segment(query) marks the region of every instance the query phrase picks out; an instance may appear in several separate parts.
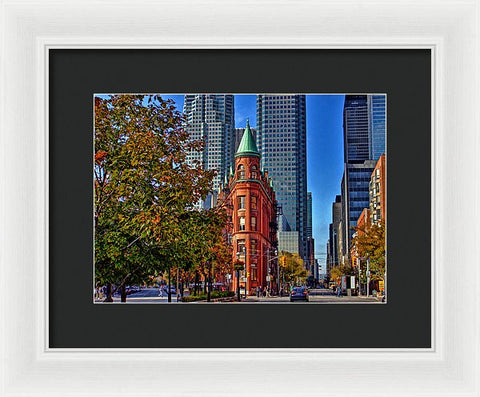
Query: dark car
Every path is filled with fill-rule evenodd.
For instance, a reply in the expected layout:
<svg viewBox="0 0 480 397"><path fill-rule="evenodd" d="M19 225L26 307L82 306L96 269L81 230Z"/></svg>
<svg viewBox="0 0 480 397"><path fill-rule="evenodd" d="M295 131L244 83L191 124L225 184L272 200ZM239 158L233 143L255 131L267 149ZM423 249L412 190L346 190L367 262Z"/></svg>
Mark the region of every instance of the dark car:
<svg viewBox="0 0 480 397"><path fill-rule="evenodd" d="M302 300L308 302L309 298L308 293L308 289L305 287L293 287L290 292L290 302Z"/></svg>

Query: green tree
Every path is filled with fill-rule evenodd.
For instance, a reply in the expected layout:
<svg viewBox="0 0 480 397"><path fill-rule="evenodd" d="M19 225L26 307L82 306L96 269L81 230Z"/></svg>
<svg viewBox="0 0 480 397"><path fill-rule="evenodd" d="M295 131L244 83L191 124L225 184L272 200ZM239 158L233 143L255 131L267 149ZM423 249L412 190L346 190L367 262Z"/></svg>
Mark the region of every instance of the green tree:
<svg viewBox="0 0 480 397"><path fill-rule="evenodd" d="M185 239L183 246L181 259L185 265L183 267L197 276L202 276L204 283L204 290L207 294L207 300L209 300L212 289L212 283L214 279L232 271L231 258L232 260L231 248L226 242L223 233L227 219L226 211L219 207L208 210L186 212L184 217L181 223L187 231L182 235Z"/></svg>
<svg viewBox="0 0 480 397"><path fill-rule="evenodd" d="M186 155L193 150L201 151L204 145L199 141L190 142L188 132L184 129L185 121L172 102L163 100L160 96L128 95L113 95L106 98L95 97L95 162L94 166L95 188L95 277L99 284L115 284L119 289L127 284L148 280L169 269L173 263L185 263L184 252L189 252L190 242L188 236L192 232L182 226L181 221L185 214L192 211L193 204L210 192L214 171L205 171L200 163L186 164Z"/></svg>

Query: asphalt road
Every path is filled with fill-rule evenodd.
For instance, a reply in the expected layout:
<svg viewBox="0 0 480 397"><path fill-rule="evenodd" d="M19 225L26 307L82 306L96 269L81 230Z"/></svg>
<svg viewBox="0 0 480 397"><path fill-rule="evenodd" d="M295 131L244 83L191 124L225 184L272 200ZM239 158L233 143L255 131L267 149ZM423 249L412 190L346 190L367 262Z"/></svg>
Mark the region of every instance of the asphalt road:
<svg viewBox="0 0 480 397"><path fill-rule="evenodd" d="M294 302L290 302L288 296L282 297L273 296L271 297L262 297L250 296L245 299L242 296L242 302L215 302L219 304L281 304L285 303L292 304L378 304L382 303L380 298L361 296L345 296L337 297L331 290L325 289L309 289L309 302L298 301ZM149 287L127 296L127 303L164 303L168 304L168 297L160 295L158 288ZM172 303L187 304L187 303L177 302L176 295L172 294ZM120 297L114 296L114 303L120 303ZM194 302L191 304L201 304L207 302ZM103 303L98 300L94 303Z"/></svg>

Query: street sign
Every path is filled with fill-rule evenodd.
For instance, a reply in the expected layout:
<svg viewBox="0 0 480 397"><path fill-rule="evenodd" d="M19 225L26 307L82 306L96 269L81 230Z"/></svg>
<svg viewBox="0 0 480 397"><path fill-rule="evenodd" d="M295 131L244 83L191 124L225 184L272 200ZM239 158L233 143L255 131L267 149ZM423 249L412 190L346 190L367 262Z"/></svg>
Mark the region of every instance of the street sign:
<svg viewBox="0 0 480 397"><path fill-rule="evenodd" d="M379 289L380 291L384 291L384 282L385 281L381 280L379 282Z"/></svg>

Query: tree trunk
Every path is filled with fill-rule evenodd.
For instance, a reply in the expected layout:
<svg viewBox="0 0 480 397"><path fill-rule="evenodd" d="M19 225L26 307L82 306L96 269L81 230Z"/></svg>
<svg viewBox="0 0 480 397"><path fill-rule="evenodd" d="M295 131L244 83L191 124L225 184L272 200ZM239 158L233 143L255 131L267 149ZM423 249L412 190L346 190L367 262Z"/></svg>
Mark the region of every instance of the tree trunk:
<svg viewBox="0 0 480 397"><path fill-rule="evenodd" d="M204 281L204 286L203 291L206 295L207 291L207 274L203 273Z"/></svg>
<svg viewBox="0 0 480 397"><path fill-rule="evenodd" d="M127 298L126 289L125 282L123 285L122 283L121 290L121 302L126 302L126 296Z"/></svg>
<svg viewBox="0 0 480 397"><path fill-rule="evenodd" d="M171 282L170 267L168 267L168 301L170 304L171 300Z"/></svg>
<svg viewBox="0 0 480 397"><path fill-rule="evenodd" d="M179 284L179 269L177 266L176 279L176 289L177 303L179 300L180 295Z"/></svg>
<svg viewBox="0 0 480 397"><path fill-rule="evenodd" d="M207 302L210 302L211 300L212 281L211 278L211 263L209 264L208 273L208 287L207 298Z"/></svg>
<svg viewBox="0 0 480 397"><path fill-rule="evenodd" d="M197 270L195 273L194 290L194 295L198 295L198 286L199 276Z"/></svg>
<svg viewBox="0 0 480 397"><path fill-rule="evenodd" d="M112 287L111 283L110 283L106 285L106 300L105 298L104 302L113 302L112 291Z"/></svg>

